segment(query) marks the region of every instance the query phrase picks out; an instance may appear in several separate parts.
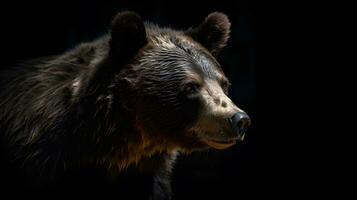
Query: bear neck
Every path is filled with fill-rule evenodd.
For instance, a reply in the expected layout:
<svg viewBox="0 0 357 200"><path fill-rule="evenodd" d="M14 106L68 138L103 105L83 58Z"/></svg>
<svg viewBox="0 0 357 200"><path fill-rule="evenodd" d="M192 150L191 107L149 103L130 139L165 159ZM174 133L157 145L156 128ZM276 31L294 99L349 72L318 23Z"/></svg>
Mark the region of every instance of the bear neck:
<svg viewBox="0 0 357 200"><path fill-rule="evenodd" d="M91 140L91 148L82 150L93 153L85 153L89 156L82 162L88 162L105 166L114 171L122 171L130 166L137 165L143 160L160 154L165 155L175 152L174 149L171 149L164 145L165 143L164 138L154 138L140 128L136 120L135 114L124 106L121 99L129 97L127 96L122 97L117 96L113 93L99 95L93 108L101 108L93 113L95 117L90 119L85 123L84 127L90 130L91 133L88 139ZM83 151L82 151L77 155L83 155ZM84 140L79 135L79 139ZM94 116L89 114L86 116ZM88 132L84 130L80 132Z"/></svg>

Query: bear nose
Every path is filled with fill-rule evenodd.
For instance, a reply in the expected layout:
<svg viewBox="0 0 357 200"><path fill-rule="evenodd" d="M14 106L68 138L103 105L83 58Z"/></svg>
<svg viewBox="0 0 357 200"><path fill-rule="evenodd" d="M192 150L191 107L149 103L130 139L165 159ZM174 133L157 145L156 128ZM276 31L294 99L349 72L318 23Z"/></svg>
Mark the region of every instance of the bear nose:
<svg viewBox="0 0 357 200"><path fill-rule="evenodd" d="M248 127L250 126L251 122L251 121L248 115L244 112L236 112L230 119L230 123L233 130L237 135L238 136L238 140L241 140L241 142L244 138L245 133Z"/></svg>

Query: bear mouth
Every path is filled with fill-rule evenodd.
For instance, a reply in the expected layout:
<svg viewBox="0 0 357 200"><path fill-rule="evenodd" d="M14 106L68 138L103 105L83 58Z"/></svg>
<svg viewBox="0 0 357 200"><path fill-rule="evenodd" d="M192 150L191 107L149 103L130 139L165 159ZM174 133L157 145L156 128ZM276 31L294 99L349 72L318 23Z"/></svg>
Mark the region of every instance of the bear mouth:
<svg viewBox="0 0 357 200"><path fill-rule="evenodd" d="M236 144L236 140L238 139L235 138L227 140L218 140L205 138L201 140L203 141L203 142L212 147L216 149L224 149L232 146Z"/></svg>
<svg viewBox="0 0 357 200"><path fill-rule="evenodd" d="M208 145L214 148L219 149L224 149L232 146L236 144L237 141L243 141L245 137L245 132L240 132L236 137L224 139L219 139L211 137L205 137L201 138L202 141Z"/></svg>

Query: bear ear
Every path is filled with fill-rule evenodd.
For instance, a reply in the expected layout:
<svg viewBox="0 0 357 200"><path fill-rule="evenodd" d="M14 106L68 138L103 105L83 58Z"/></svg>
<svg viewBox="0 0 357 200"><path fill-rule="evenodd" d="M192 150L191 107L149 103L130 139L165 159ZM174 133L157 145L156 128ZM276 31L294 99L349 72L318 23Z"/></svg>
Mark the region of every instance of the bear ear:
<svg viewBox="0 0 357 200"><path fill-rule="evenodd" d="M110 51L111 55L115 58L116 57L121 61L129 59L135 55L143 46L147 44L147 40L145 27L143 22L140 16L134 12L128 11L123 11L125 12L120 12L116 15L112 21L111 28Z"/></svg>
<svg viewBox="0 0 357 200"><path fill-rule="evenodd" d="M187 34L200 43L205 47L216 57L220 51L226 44L229 38L230 28L231 24L228 18L225 14L218 12L214 12L209 14L205 19L198 27L189 29L185 32Z"/></svg>

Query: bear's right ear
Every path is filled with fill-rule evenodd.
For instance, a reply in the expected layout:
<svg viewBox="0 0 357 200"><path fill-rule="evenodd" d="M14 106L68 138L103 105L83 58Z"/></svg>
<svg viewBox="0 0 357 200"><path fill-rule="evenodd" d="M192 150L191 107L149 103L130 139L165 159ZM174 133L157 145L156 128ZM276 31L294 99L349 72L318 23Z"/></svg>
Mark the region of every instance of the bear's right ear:
<svg viewBox="0 0 357 200"><path fill-rule="evenodd" d="M114 18L111 25L110 53L113 58L117 58L119 62L124 62L133 57L139 50L141 48L147 44L147 40L145 27L143 22L140 16L133 12L129 11L125 11L117 14Z"/></svg>
<svg viewBox="0 0 357 200"><path fill-rule="evenodd" d="M137 54L139 50L147 44L146 30L144 24L139 15L133 12L125 11L117 14L112 21L109 45L110 45L108 58L97 64L96 67L91 68L83 78L81 86L76 95L76 99L80 101L83 100L87 101L94 98L84 98L87 97L92 96L96 97L99 93L107 89L108 86L111 82L107 80L112 80L116 73L118 73L124 65L128 63Z"/></svg>

